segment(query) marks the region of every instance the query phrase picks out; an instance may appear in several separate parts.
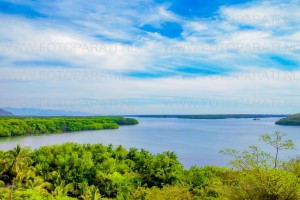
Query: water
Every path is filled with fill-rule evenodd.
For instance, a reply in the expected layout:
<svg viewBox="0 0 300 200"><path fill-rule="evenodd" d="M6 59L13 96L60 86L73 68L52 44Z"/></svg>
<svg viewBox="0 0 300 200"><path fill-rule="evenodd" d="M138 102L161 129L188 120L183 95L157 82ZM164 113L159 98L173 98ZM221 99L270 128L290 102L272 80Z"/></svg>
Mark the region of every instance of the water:
<svg viewBox="0 0 300 200"><path fill-rule="evenodd" d="M257 139L264 133L272 133L277 130L288 134L288 138L293 140L299 150L281 152L280 158L287 159L296 155L300 152L300 127L278 126L273 123L279 118L267 118L255 121L251 119L219 119L215 120L183 119L140 118L136 118L140 123L134 126L123 126L116 130L111 130L89 131L69 133L34 136L25 136L4 138L0 138L0 149L7 150L14 148L18 144L35 148L46 145L61 144L66 142L87 143L94 143L113 144L114 146L121 145L127 148L134 147L139 148L143 148L153 153L160 153L164 151L175 151L181 161L187 168L193 165L202 166L211 165L226 166L230 158L219 153L219 151L225 148L234 148L242 150L251 145L258 145L264 150L273 153L272 149Z"/></svg>

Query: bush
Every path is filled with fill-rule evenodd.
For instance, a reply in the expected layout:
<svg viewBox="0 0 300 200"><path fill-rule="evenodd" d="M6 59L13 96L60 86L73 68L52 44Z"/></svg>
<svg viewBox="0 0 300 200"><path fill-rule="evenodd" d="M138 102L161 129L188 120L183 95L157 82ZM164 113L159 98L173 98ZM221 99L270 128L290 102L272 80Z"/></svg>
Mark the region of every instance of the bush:
<svg viewBox="0 0 300 200"><path fill-rule="evenodd" d="M267 200L298 200L300 197L299 189L300 187L298 178L293 174L289 172L277 168L266 170L257 168L246 171L238 172L236 178L231 180L231 184L228 189L227 197L232 200L241 200L239 199L248 200L256 199L258 200L262 199Z"/></svg>

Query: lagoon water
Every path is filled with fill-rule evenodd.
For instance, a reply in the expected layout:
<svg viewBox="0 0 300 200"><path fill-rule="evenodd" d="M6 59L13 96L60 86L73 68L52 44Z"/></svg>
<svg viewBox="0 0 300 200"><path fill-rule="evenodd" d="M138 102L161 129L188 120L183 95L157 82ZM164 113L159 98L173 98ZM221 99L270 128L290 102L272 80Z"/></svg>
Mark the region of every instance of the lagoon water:
<svg viewBox="0 0 300 200"><path fill-rule="evenodd" d="M233 148L241 150L245 149L250 145L257 145L267 152L274 153L271 148L258 139L260 135L267 133L271 133L278 130L284 133L288 134L287 138L292 139L296 146L297 150L292 150L281 152L279 156L283 159L287 159L300 154L300 127L278 126L273 123L280 118L264 118L260 120L244 119L211 119L207 120L201 119L153 118L135 118L139 120L139 124L134 126L122 126L116 130L111 130L89 131L69 133L34 136L24 136L4 138L0 138L0 149L7 150L14 148L18 144L35 148L46 145L61 144L66 142L87 143L94 143L113 144L114 146L121 145L127 148L133 147L146 149L152 153L159 153L165 151L175 151L179 159L187 168L193 165L202 166L210 165L227 166L230 157L220 154L219 151L225 148Z"/></svg>

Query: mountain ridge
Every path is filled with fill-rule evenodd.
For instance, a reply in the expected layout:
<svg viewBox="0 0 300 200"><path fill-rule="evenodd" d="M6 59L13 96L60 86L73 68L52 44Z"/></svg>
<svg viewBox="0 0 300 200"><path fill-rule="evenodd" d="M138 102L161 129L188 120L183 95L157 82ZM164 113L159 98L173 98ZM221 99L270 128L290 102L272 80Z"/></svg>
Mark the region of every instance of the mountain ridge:
<svg viewBox="0 0 300 200"><path fill-rule="evenodd" d="M84 112L74 111L59 110L51 109L46 109L28 108L18 108L6 107L2 107L4 108L0 108L1 109L5 110L12 113L16 116L92 116L92 114Z"/></svg>
<svg viewBox="0 0 300 200"><path fill-rule="evenodd" d="M13 116L13 113L0 108L0 116Z"/></svg>

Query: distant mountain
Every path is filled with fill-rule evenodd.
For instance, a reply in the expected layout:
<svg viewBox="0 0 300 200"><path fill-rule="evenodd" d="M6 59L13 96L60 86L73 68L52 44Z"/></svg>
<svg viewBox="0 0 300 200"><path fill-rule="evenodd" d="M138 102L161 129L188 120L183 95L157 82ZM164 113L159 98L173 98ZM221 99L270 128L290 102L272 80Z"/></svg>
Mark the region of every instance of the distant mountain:
<svg viewBox="0 0 300 200"><path fill-rule="evenodd" d="M3 109L10 112L14 113L14 115L21 116L91 116L91 114L89 113L72 111L58 110L43 109L27 108L16 108L4 107L6 108L1 108Z"/></svg>
<svg viewBox="0 0 300 200"><path fill-rule="evenodd" d="M0 109L0 116L12 116L13 114L12 113L2 109Z"/></svg>
<svg viewBox="0 0 300 200"><path fill-rule="evenodd" d="M275 124L280 125L295 126L300 126L300 113L298 114L292 115L288 117L284 118L281 119L275 122Z"/></svg>

